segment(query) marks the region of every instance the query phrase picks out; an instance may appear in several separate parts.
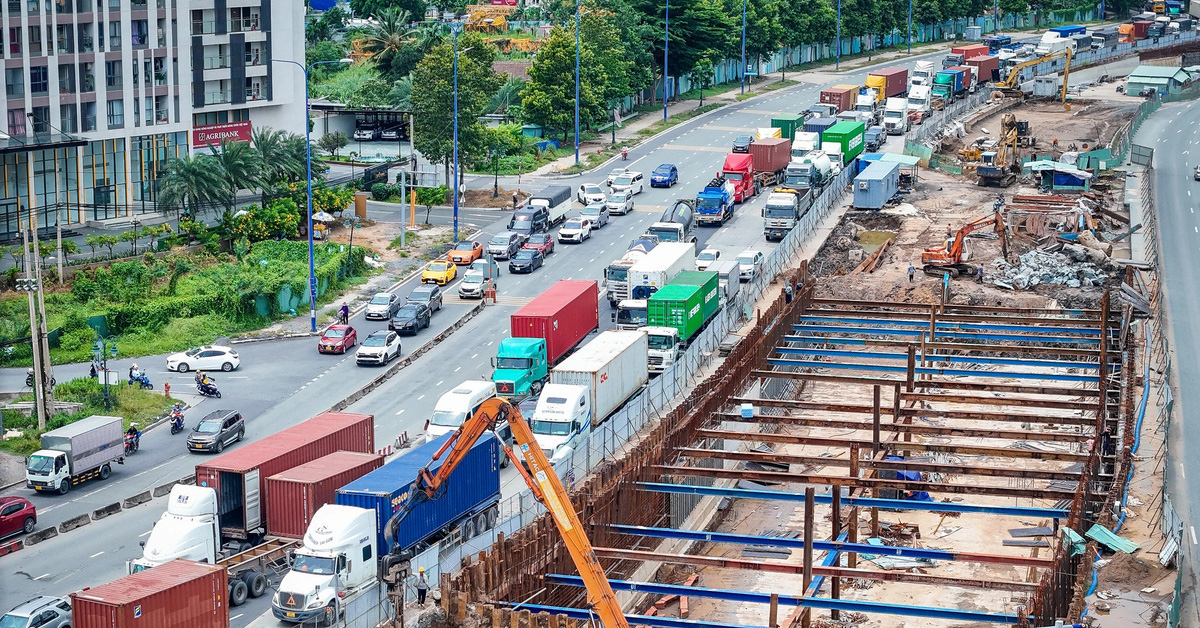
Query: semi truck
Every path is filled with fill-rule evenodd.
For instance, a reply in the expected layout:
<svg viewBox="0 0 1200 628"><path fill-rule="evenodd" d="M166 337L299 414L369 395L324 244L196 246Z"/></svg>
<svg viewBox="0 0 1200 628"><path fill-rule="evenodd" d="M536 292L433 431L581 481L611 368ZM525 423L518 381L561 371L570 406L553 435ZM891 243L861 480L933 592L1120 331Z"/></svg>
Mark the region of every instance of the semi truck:
<svg viewBox="0 0 1200 628"><path fill-rule="evenodd" d="M175 560L158 568L152 573L140 573L128 575L106 584L71 593L71 625L77 628L131 628L136 627L229 628L229 600L224 594L228 589L228 573L221 566L186 560Z"/></svg>
<svg viewBox="0 0 1200 628"><path fill-rule="evenodd" d="M1044 56L1060 52L1069 48L1074 52L1075 40L1069 37L1063 36L1052 30L1044 33L1033 51L1037 55Z"/></svg>
<svg viewBox="0 0 1200 628"><path fill-rule="evenodd" d="M695 212L692 199L682 199L676 201L664 211L659 220L653 223L648 227L645 235L656 239L661 243L690 243L694 245L698 239L694 236Z"/></svg>
<svg viewBox="0 0 1200 628"><path fill-rule="evenodd" d="M596 281L580 280L560 280L510 316L510 337L501 340L497 349L492 379L499 394L515 397L522 397L537 393L548 378L548 369L567 356L585 337L599 326L598 287Z"/></svg>
<svg viewBox="0 0 1200 628"><path fill-rule="evenodd" d="M935 75L932 87L932 95L946 102L955 100L964 92L963 83L964 73L960 70L952 70L948 69L939 72Z"/></svg>
<svg viewBox="0 0 1200 628"><path fill-rule="evenodd" d="M628 270L658 244L657 237L650 237L644 236L632 241L626 252L618 259L613 262L605 269L604 278L604 286L610 305L615 307L620 300L628 299L630 295L628 280Z"/></svg>
<svg viewBox="0 0 1200 628"><path fill-rule="evenodd" d="M764 236L768 241L781 240L791 231L811 207L814 194L812 188L804 188L796 189L785 187L778 187L768 197L762 212L764 220Z"/></svg>
<svg viewBox="0 0 1200 628"><path fill-rule="evenodd" d="M719 226L723 224L733 215L735 190L734 185L720 176L708 183L702 191L698 193L695 201L696 207L696 218L701 225L709 224Z"/></svg>
<svg viewBox="0 0 1200 628"><path fill-rule="evenodd" d="M550 186L531 196L526 203L526 207L533 208L546 208L549 216L548 221L551 226L562 223L571 207L572 199L572 191L570 187L558 185L559 186Z"/></svg>
<svg viewBox="0 0 1200 628"><path fill-rule="evenodd" d="M839 85L822 90L819 96L819 102L832 105L837 108L837 112L845 111L852 108L854 104L854 97L857 93L857 86L843 85Z"/></svg>
<svg viewBox="0 0 1200 628"><path fill-rule="evenodd" d="M869 125L872 125L878 122L882 116L881 111L881 104L878 90L873 88L863 87L859 91L856 97L854 110L863 115L863 121Z"/></svg>
<svg viewBox="0 0 1200 628"><path fill-rule="evenodd" d="M798 131L792 143L791 153L793 161L804 156L810 152L820 148L820 134L815 132L802 131Z"/></svg>
<svg viewBox="0 0 1200 628"><path fill-rule="evenodd" d="M935 74L934 65L932 61L918 61L915 65L912 73L910 76L910 90L915 86L922 85L931 86Z"/></svg>
<svg viewBox="0 0 1200 628"><path fill-rule="evenodd" d="M961 71L963 74L962 94L974 93L978 77L976 68L969 66L955 66L949 69L955 71Z"/></svg>
<svg viewBox="0 0 1200 628"><path fill-rule="evenodd" d="M816 150L808 153L799 159L788 164L782 186L793 189L801 189L812 188L816 194L820 192L833 176L832 162L827 154L820 150Z"/></svg>
<svg viewBox="0 0 1200 628"><path fill-rule="evenodd" d="M272 497L267 503L271 509L266 516L267 535L291 538L303 538L321 505L333 503L336 489L382 466L384 460L382 454L344 451L338 451L310 462L268 477L265 490Z"/></svg>
<svg viewBox="0 0 1200 628"><path fill-rule="evenodd" d="M695 256L695 244L688 242L679 243L661 243L630 269L629 280L631 287L631 297L635 299L646 299L663 286L667 284L682 271L693 267Z"/></svg>
<svg viewBox="0 0 1200 628"><path fill-rule="evenodd" d="M791 157L789 141L781 138L774 138L750 144L750 154L731 153L727 156L722 171L718 174L734 184L735 202L743 202L756 195L762 187L773 186L780 180Z"/></svg>
<svg viewBox="0 0 1200 628"><path fill-rule="evenodd" d="M865 81L865 86L876 90L878 100L882 101L894 97L902 95L908 91L908 69L896 67L890 67L870 72Z"/></svg>
<svg viewBox="0 0 1200 628"><path fill-rule="evenodd" d="M38 492L56 492L61 495L67 494L73 486L93 478L107 479L112 471L112 463L124 464L124 431L122 418L113 416L95 415L41 434L41 448L26 459L26 486Z"/></svg>
<svg viewBox="0 0 1200 628"><path fill-rule="evenodd" d="M823 146L833 145L839 147L843 165L848 164L862 153L864 146L863 137L865 130L865 125L861 122L842 121L827 130L822 135L822 142Z"/></svg>
<svg viewBox="0 0 1200 628"><path fill-rule="evenodd" d="M682 355L689 343L708 323L716 314L720 306L719 278L715 271L688 271L678 276L648 300L648 324L645 330L649 337L647 367L650 372L663 373Z"/></svg>
<svg viewBox="0 0 1200 628"><path fill-rule="evenodd" d="M909 106L908 99L901 97L893 97L887 99L883 119L883 125L885 130L888 134L897 135L907 133L910 127L908 114Z"/></svg>
<svg viewBox="0 0 1200 628"><path fill-rule="evenodd" d="M908 108L910 112L917 112L918 121L922 121L929 116L932 110L931 93L931 85L921 84L923 85L914 85L909 91L907 100L908 104Z"/></svg>
<svg viewBox="0 0 1200 628"><path fill-rule="evenodd" d="M984 55L967 59L964 63L975 70L975 79L978 84L984 84L1000 80L1000 58L996 55Z"/></svg>

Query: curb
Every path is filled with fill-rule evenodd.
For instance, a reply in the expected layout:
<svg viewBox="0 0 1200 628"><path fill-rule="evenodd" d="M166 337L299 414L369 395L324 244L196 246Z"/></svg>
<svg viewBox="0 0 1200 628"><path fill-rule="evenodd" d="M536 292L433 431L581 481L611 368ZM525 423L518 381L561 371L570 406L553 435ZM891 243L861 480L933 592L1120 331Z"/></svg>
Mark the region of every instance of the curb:
<svg viewBox="0 0 1200 628"><path fill-rule="evenodd" d="M24 542L21 540L15 540L0 544L0 557L20 550L24 548Z"/></svg>
<svg viewBox="0 0 1200 628"><path fill-rule="evenodd" d="M124 509L128 509L152 500L151 491L145 491L128 498L127 498L122 502L122 506Z"/></svg>
<svg viewBox="0 0 1200 628"><path fill-rule="evenodd" d="M105 518L122 510L122 506L120 502L116 502L95 510L90 514L93 521Z"/></svg>
<svg viewBox="0 0 1200 628"><path fill-rule="evenodd" d="M90 523L91 519L89 514L86 513L66 520L59 525L58 530L60 533L64 533L86 525Z"/></svg>
<svg viewBox="0 0 1200 628"><path fill-rule="evenodd" d="M36 531L28 535L24 539L24 544L28 546L35 545L43 541L56 537L59 533L58 529L54 527L50 527L42 530Z"/></svg>

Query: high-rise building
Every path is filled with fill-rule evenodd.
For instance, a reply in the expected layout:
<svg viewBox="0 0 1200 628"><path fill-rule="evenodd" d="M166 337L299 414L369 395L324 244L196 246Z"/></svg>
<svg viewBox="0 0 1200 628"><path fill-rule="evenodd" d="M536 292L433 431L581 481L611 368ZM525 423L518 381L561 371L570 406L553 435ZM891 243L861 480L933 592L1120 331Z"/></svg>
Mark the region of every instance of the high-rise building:
<svg viewBox="0 0 1200 628"><path fill-rule="evenodd" d="M0 127L0 238L11 237L34 208L39 228L53 227L59 219L63 225L155 212L156 182L170 159L218 142L224 137L248 140L250 126L268 126L299 133L304 131L304 86L301 69L272 59L304 60L304 10L300 2L275 0L0 0L0 52L3 58L6 98L0 105L5 126Z"/></svg>

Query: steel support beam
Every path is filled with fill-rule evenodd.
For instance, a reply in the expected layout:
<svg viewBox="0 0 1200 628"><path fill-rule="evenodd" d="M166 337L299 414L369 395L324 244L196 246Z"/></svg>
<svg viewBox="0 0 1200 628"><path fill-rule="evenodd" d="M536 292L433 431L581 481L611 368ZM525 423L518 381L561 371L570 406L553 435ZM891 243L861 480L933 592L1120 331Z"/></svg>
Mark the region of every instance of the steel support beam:
<svg viewBox="0 0 1200 628"><path fill-rule="evenodd" d="M993 411L951 408L939 408L901 407L900 416L931 417L959 420L1032 423L1036 424L1059 424L1089 426L1095 426L1095 417L1076 415L1072 416L1056 415L1048 415L1045 411L1038 413L1023 413L1008 411ZM780 400L739 397L734 397L729 400L731 404L751 403L761 407L788 408L792 409L859 414L868 414L873 412L873 406L862 404L839 404L797 400ZM1026 408L1031 406L1015 403L1012 405ZM902 383L899 379L890 384Z"/></svg>
<svg viewBox="0 0 1200 628"><path fill-rule="evenodd" d="M887 571L814 565L812 571L814 575L833 578L851 578L878 581L901 582L951 587L1028 592L1037 591L1038 584L1015 581L985 580L951 577L901 571ZM708 556L675 554L641 550L628 550L615 548L595 547L597 557L603 558L684 564L714 568L724 568L799 575L803 572L803 565L757 559L745 560Z"/></svg>
<svg viewBox="0 0 1200 628"><path fill-rule="evenodd" d="M1034 440L1064 442L1084 442L1091 437L1085 434L1064 432L999 430L991 430L979 428L931 426L923 425L902 425L883 423L880 428L887 431L940 436L957 436L1014 440L1019 441ZM863 430L873 430L872 421L857 421L777 415L755 415L749 419L742 418L738 413L720 413L720 419L729 422L740 422Z"/></svg>
<svg viewBox="0 0 1200 628"><path fill-rule="evenodd" d="M1051 337L1047 337L1040 334L1070 334L1074 336L1101 337L1099 325L1092 326L1067 323L1061 326L1048 326L1042 325L957 321L941 315L935 323L935 330L946 330L1019 332L1028 334L1035 339L1053 341ZM875 325L897 327L924 328L929 325L928 321L919 319L901 320L882 320L875 318L808 315L801 316L800 322L792 327L802 329L806 323L864 325Z"/></svg>
<svg viewBox="0 0 1200 628"><path fill-rule="evenodd" d="M988 333L957 331L939 331L935 334L937 339L953 338L962 340L1028 342L1038 341L1044 344L1058 344L1098 346L1100 337L1061 337L1033 336L1022 334ZM793 325L793 331L807 333L825 333L842 334L857 333L875 336L895 336L919 339L928 333L928 329L886 329L874 327L859 327L840 325L811 325Z"/></svg>
<svg viewBox="0 0 1200 628"><path fill-rule="evenodd" d="M949 502L930 502L894 499L842 496L842 506L883 508L887 510L984 514L1033 518L1066 519L1069 515L1069 510L1063 509L1011 506L998 506ZM639 482L637 488L652 492L699 495L795 502L804 502L804 494L800 493L762 489L749 489L661 483ZM815 499L818 504L832 504L832 495L817 495Z"/></svg>
<svg viewBox="0 0 1200 628"><path fill-rule="evenodd" d="M655 465L652 470L663 475L701 477L738 480L745 479L762 482L789 483L856 487L861 488L905 490L910 492L923 491L934 493L977 494L1050 500L1073 499L1076 492L1049 488L1035 489L1024 489L1005 486L987 486L976 484L959 484L894 480L875 478L855 478L768 471L756 471L663 465Z"/></svg>
<svg viewBox="0 0 1200 628"><path fill-rule="evenodd" d="M928 401L926 402L1003 406L1031 407L1041 409L1062 409L1078 411L1095 411L1095 403L1087 401L1053 400L1035 399L1016 397L998 397L983 395L954 395L938 393L920 392L905 392L901 394L903 400L913 402Z"/></svg>
<svg viewBox="0 0 1200 628"><path fill-rule="evenodd" d="M1098 351L1089 349L1063 348L1048 349L1044 347L1015 345L995 345L937 342L925 342L924 347L928 350L957 351L969 353L1003 353L1045 355L1051 353L1058 355L1070 355L1089 358L1094 358L1098 361L1099 355ZM868 338L838 337L832 336L788 335L783 337L782 341L792 343L808 343L845 346L882 347L904 347L912 343L903 341Z"/></svg>
<svg viewBox="0 0 1200 628"><path fill-rule="evenodd" d="M939 306L947 315L963 316L957 312L962 312L966 315L982 315L989 312L1004 315L1011 314L1038 317L1038 320L1069 319L1081 319L1098 323L1100 311L1095 309L1062 309L1040 308L1022 308L1002 306L991 306L943 304ZM905 303L882 301L812 298L809 311L828 311L828 308L821 306L841 306L854 308L871 307L883 309L882 313L895 312L899 310L908 309L923 313L928 311L931 306L927 304ZM850 311L859 314L868 313L858 309Z"/></svg>
<svg viewBox="0 0 1200 628"><path fill-rule="evenodd" d="M1007 378L1027 380L1066 381L1085 383L1096 382L1097 376L1061 374L1022 373L927 367L916 367L915 372L922 375L946 375L953 376ZM769 358L765 363L772 366L783 366L805 368L830 368L852 370L908 373L907 366L859 363L845 363L809 360L794 360L778 358Z"/></svg>
<svg viewBox="0 0 1200 628"><path fill-rule="evenodd" d="M1088 460L1089 456L1085 454L1062 452L1048 452L1008 447L988 447L984 446L911 442L903 444L905 449L931 452L986 456L1079 462ZM867 440L805 436L771 433L702 429L697 431L697 438L715 438L727 440L849 448L856 444L862 447L869 447L872 443Z"/></svg>
<svg viewBox="0 0 1200 628"><path fill-rule="evenodd" d="M1035 394L1093 398L1099 395L1096 388L1057 387L1021 384L1009 384L993 382L972 382L957 380L929 380L915 380L914 385L918 388L928 388L954 390L990 391L1023 394ZM753 370L752 376L757 377L793 379L802 379L810 381L843 384L859 384L865 386L877 385L890 386L901 380L896 379L847 375L832 373L758 370Z"/></svg>
<svg viewBox="0 0 1200 628"><path fill-rule="evenodd" d="M629 624L633 626L639 625L654 628L767 628L770 627L739 624L733 624L703 620L691 620L657 616L638 615L624 614ZM527 610L533 613L545 612L554 615L564 615L572 619L587 621L597 621L595 613L589 609L553 606L525 603L516 603L501 601L492 601L494 605L507 607L513 610Z"/></svg>
<svg viewBox="0 0 1200 628"><path fill-rule="evenodd" d="M1019 366L1024 367L1099 370L1099 364L1080 361L1063 361L963 355L946 355L940 354L930 355L918 354L916 358L928 362L938 362L956 364L981 364L1001 366ZM808 347L790 347L776 346L773 351L780 354L840 358L851 358L880 360L905 361L909 359L907 353L892 352L827 349ZM904 347L914 346L905 342Z"/></svg>

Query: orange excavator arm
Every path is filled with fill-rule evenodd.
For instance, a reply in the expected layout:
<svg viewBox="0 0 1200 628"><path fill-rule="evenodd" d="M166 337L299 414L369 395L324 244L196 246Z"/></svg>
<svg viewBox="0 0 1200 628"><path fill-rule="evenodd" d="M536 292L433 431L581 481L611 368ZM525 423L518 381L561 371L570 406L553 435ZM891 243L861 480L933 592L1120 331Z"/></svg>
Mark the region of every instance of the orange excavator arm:
<svg viewBox="0 0 1200 628"><path fill-rule="evenodd" d="M995 230L1003 239L1005 227L1002 216L998 211L991 215L972 221L958 230L948 250L945 246L927 249L922 253L922 262L927 265L953 265L961 263L965 239L969 234L989 226L995 226Z"/></svg>
<svg viewBox="0 0 1200 628"><path fill-rule="evenodd" d="M628 624L602 567L563 486L519 410L504 397L496 397L484 402L474 414L459 427L433 457L429 465L420 471L407 500L400 506L387 524L386 536L394 542L401 521L419 502L439 498L450 476L478 439L501 423L507 422L528 467L527 472L516 455L508 445L502 445L506 454L512 461L537 499L546 507L559 530L562 539L586 586L588 603L606 628L628 628ZM432 473L430 467L444 455L446 460Z"/></svg>

